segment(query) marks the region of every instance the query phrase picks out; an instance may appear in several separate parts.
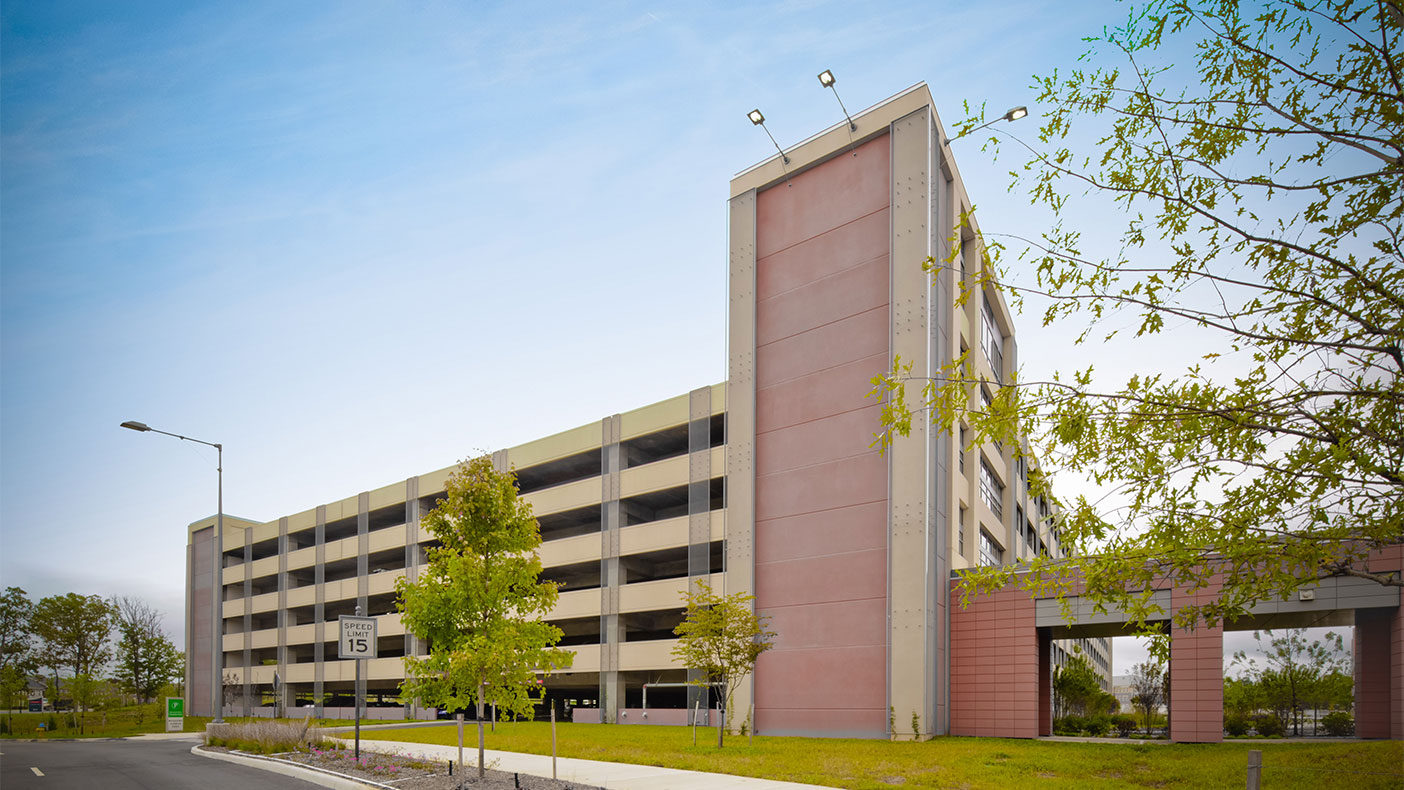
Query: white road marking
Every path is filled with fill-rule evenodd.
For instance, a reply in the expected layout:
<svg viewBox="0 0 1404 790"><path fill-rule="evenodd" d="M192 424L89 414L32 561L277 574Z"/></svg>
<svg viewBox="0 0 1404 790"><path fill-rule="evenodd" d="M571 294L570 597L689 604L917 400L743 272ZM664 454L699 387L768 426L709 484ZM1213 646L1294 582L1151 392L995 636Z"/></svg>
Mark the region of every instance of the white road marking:
<svg viewBox="0 0 1404 790"><path fill-rule="evenodd" d="M37 776L41 777L45 775L39 768L35 767L31 767L31 771Z"/></svg>

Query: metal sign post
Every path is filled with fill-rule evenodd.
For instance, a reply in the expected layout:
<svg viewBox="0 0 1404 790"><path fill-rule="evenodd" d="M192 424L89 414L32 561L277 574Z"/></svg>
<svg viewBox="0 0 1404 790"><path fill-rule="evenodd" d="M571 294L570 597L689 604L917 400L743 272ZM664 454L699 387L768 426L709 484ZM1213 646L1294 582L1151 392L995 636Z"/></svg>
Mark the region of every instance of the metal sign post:
<svg viewBox="0 0 1404 790"><path fill-rule="evenodd" d="M339 658L343 660L350 659L355 661L355 686L353 692L353 703L355 707L355 758L359 759L361 707L362 701L360 692L363 660L377 657L377 620L373 617L362 616L362 609L358 604L355 616L340 615L338 619L340 628L339 647Z"/></svg>
<svg viewBox="0 0 1404 790"><path fill-rule="evenodd" d="M183 698L179 697L166 697L166 732L182 732L184 728Z"/></svg>

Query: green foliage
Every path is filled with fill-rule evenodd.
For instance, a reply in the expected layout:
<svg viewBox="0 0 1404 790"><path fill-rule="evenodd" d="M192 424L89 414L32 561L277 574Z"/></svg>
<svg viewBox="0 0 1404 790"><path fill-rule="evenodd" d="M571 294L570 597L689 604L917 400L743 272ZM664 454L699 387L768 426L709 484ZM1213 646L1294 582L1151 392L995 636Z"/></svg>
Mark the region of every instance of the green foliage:
<svg viewBox="0 0 1404 790"><path fill-rule="evenodd" d="M1259 736L1266 737L1281 737L1285 732L1285 726L1282 721L1278 716L1271 714L1260 714L1252 718L1253 727Z"/></svg>
<svg viewBox="0 0 1404 790"><path fill-rule="evenodd" d="M115 614L113 607L99 596L70 593L64 595L47 597L39 601L34 610L31 623L35 634L41 641L42 664L59 670L66 669L74 674L93 675L101 672L111 658L112 652L108 640L113 625Z"/></svg>
<svg viewBox="0 0 1404 790"><path fill-rule="evenodd" d="M1086 725L1086 720L1082 716L1074 714L1067 715L1055 718L1053 722L1053 734L1063 736L1076 736L1081 734Z"/></svg>
<svg viewBox="0 0 1404 790"><path fill-rule="evenodd" d="M1073 559L1034 558L1019 566L974 569L962 581L965 596L1016 580L1039 594L1061 595L1076 575L1094 603L1124 609L1142 627L1167 615L1150 594L1167 583L1197 589L1222 574L1221 595L1173 613L1180 627L1236 617L1261 601L1276 601L1325 576L1348 575L1400 587L1400 578L1368 571L1369 552L1404 539L1404 195L1404 87L1404 22L1397 3L1269 0L1241 8L1234 0L1153 0L1095 39L1086 66L1038 79L1045 115L1031 161L1014 172L1017 187L1058 214L1102 200L1126 216L1119 238L1085 237L1059 220L1039 238L980 236L982 265L960 285L960 302L997 292L1015 306L1029 300L1044 308L1044 325L1067 323L1080 330L1079 341L1100 342L1128 327L1140 338L1183 329L1206 344L1203 362L1174 373L1149 368L1121 382L1099 383L1092 367L1040 381L982 382L963 357L925 380L914 380L899 359L873 389L883 403L884 444L907 430L913 413L927 408L935 425L951 433L964 420L974 429L971 439L1031 437L1033 453L1104 487L1105 496L1060 502L1059 538ZM927 263L934 274L956 268L958 243L948 258ZM976 393L983 382L998 390L992 407L982 408ZM1034 476L1031 494L1051 496L1043 479ZM1172 54L1193 45L1194 64ZM1000 262L1007 250L1021 258L1015 267ZM924 387L920 398L908 397L907 384ZM1071 141L1095 140L1085 151Z"/></svg>
<svg viewBox="0 0 1404 790"><path fill-rule="evenodd" d="M1354 731L1354 720L1350 713L1343 711L1333 711L1322 718L1321 724L1327 735L1341 737L1353 735Z"/></svg>
<svg viewBox="0 0 1404 790"><path fill-rule="evenodd" d="M1259 649L1266 656L1262 665L1242 651L1235 652L1233 664L1244 671L1244 682L1250 682L1257 688L1255 698L1261 706L1270 710L1285 727L1292 726L1295 735L1301 735L1302 713L1307 707L1324 707L1333 702L1339 702L1343 687L1342 679L1350 677L1351 660L1338 634L1328 632L1322 639L1308 642L1304 630L1285 630L1275 637L1273 631L1253 632Z"/></svg>
<svg viewBox="0 0 1404 790"><path fill-rule="evenodd" d="M429 550L428 563L417 580L402 579L396 584L405 628L430 644L429 657L405 656L407 676L402 691L431 705L453 709L491 704L508 713L527 714L533 709L530 694L536 687L536 674L570 666L574 653L554 647L563 632L543 620L558 600L556 584L538 581L542 565L536 553L542 539L528 503L518 497L514 473L496 471L487 456L463 462L447 482L445 497L421 522L443 545Z"/></svg>
<svg viewBox="0 0 1404 790"><path fill-rule="evenodd" d="M751 673L760 654L771 648L775 633L766 630L766 618L758 617L752 609L755 596L743 593L716 594L705 580L698 579L684 592L685 618L674 630L679 640L671 652L686 668L700 672L696 685L720 687L726 710L731 711L734 693L744 678ZM896 716L890 707L890 719Z"/></svg>
<svg viewBox="0 0 1404 790"><path fill-rule="evenodd" d="M1100 698L1103 693L1100 686L1099 677L1087 659L1078 653L1071 654L1064 665L1054 670L1052 684L1055 711L1070 711L1082 716L1097 712L1096 707L1101 704Z"/></svg>
<svg viewBox="0 0 1404 790"><path fill-rule="evenodd" d="M20 701L27 684L28 676L38 668L38 661L33 649L32 619L34 606L23 589L9 586L0 597L0 705L5 709L11 709Z"/></svg>
<svg viewBox="0 0 1404 790"><path fill-rule="evenodd" d="M1131 676L1132 704L1140 713L1144 722L1145 732L1148 736L1156 722L1159 707L1167 698L1165 683L1168 674L1162 670L1162 665L1155 661L1148 661L1134 665Z"/></svg>
<svg viewBox="0 0 1404 790"><path fill-rule="evenodd" d="M915 711L913 711L911 719L911 724L913 735L915 739L920 739L921 735L920 718L919 714Z"/></svg>
<svg viewBox="0 0 1404 790"><path fill-rule="evenodd" d="M136 695L143 702L153 699L163 686L181 676L184 668L184 656L163 632L160 613L138 599L118 597L113 600L118 632L115 678L123 691Z"/></svg>
<svg viewBox="0 0 1404 790"><path fill-rule="evenodd" d="M1136 721L1134 717L1127 714L1117 713L1111 717L1112 726L1117 730L1119 736L1126 737L1130 735L1136 728Z"/></svg>
<svg viewBox="0 0 1404 790"><path fill-rule="evenodd" d="M1224 729L1227 735L1235 737L1241 737L1247 734L1250 726L1250 723L1247 717L1240 713L1226 713L1224 720Z"/></svg>

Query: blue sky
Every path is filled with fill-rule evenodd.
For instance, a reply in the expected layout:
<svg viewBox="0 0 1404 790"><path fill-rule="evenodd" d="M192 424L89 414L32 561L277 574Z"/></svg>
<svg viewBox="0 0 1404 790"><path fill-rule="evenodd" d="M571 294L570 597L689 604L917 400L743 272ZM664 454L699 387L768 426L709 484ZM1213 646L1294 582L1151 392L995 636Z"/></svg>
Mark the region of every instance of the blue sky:
<svg viewBox="0 0 1404 790"><path fill-rule="evenodd" d="M833 68L844 103L855 111L926 80L948 125L961 117L961 100L988 101L992 111L1034 102L1030 75L1072 65L1090 36L1125 17L1125 6L1096 3L588 3L6 3L0 16L0 578L37 596L66 592L142 595L167 612L170 630L182 633L185 524L214 512L214 451L117 427L124 419L225 444L225 512L264 521L722 380L725 376L725 201L728 178L774 151L744 113L759 106L783 146L841 120L838 105L814 75ZM957 159L986 226L1037 219L1026 199L1006 192L1013 155L997 163L972 139L957 143ZM1021 358L1032 364L1070 359L1066 341L1022 320ZM1009 131L1032 137L1035 120Z"/></svg>

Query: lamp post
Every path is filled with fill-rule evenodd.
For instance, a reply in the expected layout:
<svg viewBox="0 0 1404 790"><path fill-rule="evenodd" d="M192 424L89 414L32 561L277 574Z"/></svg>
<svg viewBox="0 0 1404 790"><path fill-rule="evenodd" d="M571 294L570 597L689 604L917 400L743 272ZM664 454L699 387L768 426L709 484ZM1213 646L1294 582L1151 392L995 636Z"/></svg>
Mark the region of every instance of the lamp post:
<svg viewBox="0 0 1404 790"><path fill-rule="evenodd" d="M1016 121L1028 115L1027 107L1022 105L1010 109L1003 115L982 125L961 133L947 140L948 143L990 126L1001 121Z"/></svg>
<svg viewBox="0 0 1404 790"><path fill-rule="evenodd" d="M214 536L211 542L211 596L212 600L211 653L211 692L213 724L222 724L222 617L222 571L221 564L223 525L222 486L222 444L209 442L159 430L137 421L125 421L119 426L141 432L153 432L213 447L217 450L218 506Z"/></svg>

